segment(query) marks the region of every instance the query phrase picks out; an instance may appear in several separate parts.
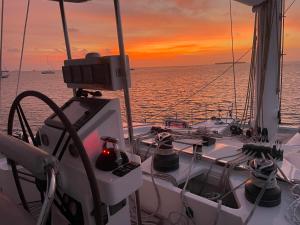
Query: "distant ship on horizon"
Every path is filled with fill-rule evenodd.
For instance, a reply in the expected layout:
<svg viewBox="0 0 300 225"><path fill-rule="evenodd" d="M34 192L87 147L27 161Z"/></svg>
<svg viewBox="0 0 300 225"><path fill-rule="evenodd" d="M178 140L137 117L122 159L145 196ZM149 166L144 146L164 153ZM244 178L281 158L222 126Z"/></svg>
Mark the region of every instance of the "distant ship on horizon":
<svg viewBox="0 0 300 225"><path fill-rule="evenodd" d="M222 64L220 65L227 64L232 64L232 62L217 62L215 64L217 65ZM243 64L248 63L243 61L241 62L235 62L235 64Z"/></svg>
<svg viewBox="0 0 300 225"><path fill-rule="evenodd" d="M43 70L42 69L41 74L45 75L50 74L55 74L55 72L51 65L49 64L49 60L47 55L46 59L48 67L52 69L49 69Z"/></svg>
<svg viewBox="0 0 300 225"><path fill-rule="evenodd" d="M43 75L50 74L55 74L55 71L51 70L45 70L40 72L42 73L40 74L45 74Z"/></svg>
<svg viewBox="0 0 300 225"><path fill-rule="evenodd" d="M1 74L0 73L0 78L8 78L9 74L9 71L7 70L3 70Z"/></svg>

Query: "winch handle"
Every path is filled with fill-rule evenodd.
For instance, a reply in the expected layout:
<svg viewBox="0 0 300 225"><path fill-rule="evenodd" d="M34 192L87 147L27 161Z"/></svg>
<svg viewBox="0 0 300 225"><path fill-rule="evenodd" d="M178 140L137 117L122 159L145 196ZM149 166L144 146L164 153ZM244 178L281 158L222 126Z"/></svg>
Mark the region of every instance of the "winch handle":
<svg viewBox="0 0 300 225"><path fill-rule="evenodd" d="M103 148L107 148L107 143L109 143L113 144L113 147L116 148L118 143L118 139L112 137L104 136L100 138L102 139L101 140L105 143L103 143Z"/></svg>

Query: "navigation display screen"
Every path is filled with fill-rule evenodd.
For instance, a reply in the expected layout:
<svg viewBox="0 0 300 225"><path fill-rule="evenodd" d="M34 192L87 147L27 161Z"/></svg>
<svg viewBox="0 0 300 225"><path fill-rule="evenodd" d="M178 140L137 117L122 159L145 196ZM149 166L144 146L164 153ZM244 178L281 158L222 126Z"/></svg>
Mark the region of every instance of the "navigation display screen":
<svg viewBox="0 0 300 225"><path fill-rule="evenodd" d="M72 125L78 130L79 129L104 107L109 100L104 99L84 98L79 98L77 99L75 98L70 100L63 106L61 108L64 113L69 120ZM44 122L49 126L61 129L64 129L64 125L56 114L53 114Z"/></svg>
<svg viewBox="0 0 300 225"><path fill-rule="evenodd" d="M77 101L73 101L73 102L63 109L63 111L64 113L73 125L83 116L86 114L84 113L89 113L90 108L85 104L80 103L82 102ZM59 122L60 122L60 120L57 115L53 117L52 120Z"/></svg>

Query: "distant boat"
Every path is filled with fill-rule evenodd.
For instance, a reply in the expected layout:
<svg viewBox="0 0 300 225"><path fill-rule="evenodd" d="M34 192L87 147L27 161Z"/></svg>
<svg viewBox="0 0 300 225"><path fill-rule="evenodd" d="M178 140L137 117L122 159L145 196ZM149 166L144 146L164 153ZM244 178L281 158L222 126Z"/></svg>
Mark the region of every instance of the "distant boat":
<svg viewBox="0 0 300 225"><path fill-rule="evenodd" d="M229 64L232 64L232 62L218 62L214 64L218 65ZM235 62L235 64L244 64L247 62Z"/></svg>
<svg viewBox="0 0 300 225"><path fill-rule="evenodd" d="M43 75L50 74L55 74L55 71L51 70L45 70L40 72L42 73L40 74L45 74Z"/></svg>
<svg viewBox="0 0 300 225"><path fill-rule="evenodd" d="M9 76L9 71L5 70L1 72L3 73L0 75L2 79L3 78L8 78Z"/></svg>
<svg viewBox="0 0 300 225"><path fill-rule="evenodd" d="M41 74L47 75L48 74L55 74L55 72L52 67L49 63L49 60L47 55L46 59L48 67L49 68L49 67L52 69L49 69L45 70L41 71Z"/></svg>

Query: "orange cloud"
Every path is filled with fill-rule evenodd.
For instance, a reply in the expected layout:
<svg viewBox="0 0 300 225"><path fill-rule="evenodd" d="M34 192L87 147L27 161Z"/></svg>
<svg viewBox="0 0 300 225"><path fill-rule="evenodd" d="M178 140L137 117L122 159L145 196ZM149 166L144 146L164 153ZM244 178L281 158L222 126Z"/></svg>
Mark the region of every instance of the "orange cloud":
<svg viewBox="0 0 300 225"><path fill-rule="evenodd" d="M228 2L221 0L167 0L163 1L143 0L125 0L121 2L123 19L125 43L127 52L130 56L132 66L152 66L177 65L204 64L220 61L227 61L232 56L230 51L231 45ZM99 1L95 0L84 4L65 4L70 31L70 38L72 46L72 53L74 58L83 57L88 51L97 51L103 55L118 54L118 49L112 1ZM58 4L50 1L32 0L25 50L24 69L39 69L47 66L47 57L52 66L59 68L66 56ZM10 68L16 68L18 64L21 45L21 37L24 24L26 1L12 0L6 2L4 49L4 63ZM241 54L252 45L253 15L250 7L234 2L233 7L234 45L237 56ZM290 60L298 59L300 45L299 41L300 31L296 10L300 7L296 4L290 11L286 20L286 45L288 54L286 58Z"/></svg>

